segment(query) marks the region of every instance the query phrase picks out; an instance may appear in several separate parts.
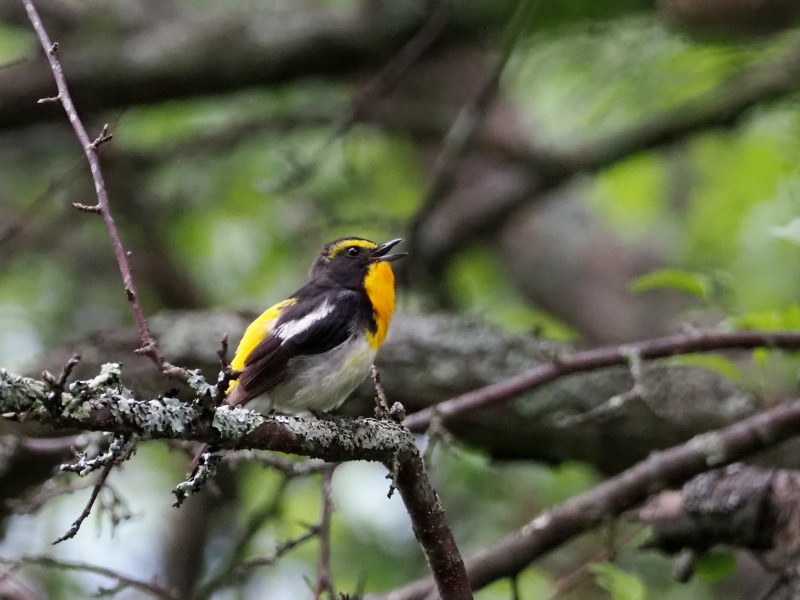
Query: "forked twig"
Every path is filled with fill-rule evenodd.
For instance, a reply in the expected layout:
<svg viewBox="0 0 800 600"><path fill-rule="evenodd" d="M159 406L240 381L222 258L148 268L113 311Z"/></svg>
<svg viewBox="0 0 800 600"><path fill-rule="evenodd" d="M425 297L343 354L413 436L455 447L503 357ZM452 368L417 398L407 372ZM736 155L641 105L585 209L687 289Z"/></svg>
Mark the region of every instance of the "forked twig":
<svg viewBox="0 0 800 600"><path fill-rule="evenodd" d="M99 477L93 488L92 492L89 499L82 512L65 533L52 542L53 546L73 537L77 534L83 522L90 514L95 502L111 471L115 463L109 460L103 468Z"/></svg>
<svg viewBox="0 0 800 600"><path fill-rule="evenodd" d="M103 468L94 486L91 494L82 512L65 533L54 541L53 545L74 537L87 517L91 514L92 509L113 467L128 459L135 451L138 439L135 435L128 438L117 438L113 439L108 452L93 459L87 461L84 454L75 465L62 465L62 471L70 471L84 475L98 468Z"/></svg>

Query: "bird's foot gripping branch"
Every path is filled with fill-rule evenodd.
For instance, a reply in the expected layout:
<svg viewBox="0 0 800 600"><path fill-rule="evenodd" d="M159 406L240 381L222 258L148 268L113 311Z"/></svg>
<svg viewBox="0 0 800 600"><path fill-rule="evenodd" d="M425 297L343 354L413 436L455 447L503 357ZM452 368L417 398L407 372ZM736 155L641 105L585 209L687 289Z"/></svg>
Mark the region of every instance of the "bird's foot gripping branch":
<svg viewBox="0 0 800 600"><path fill-rule="evenodd" d="M37 421L59 429L108 432L118 440L145 440L166 439L203 442L220 449L244 448L274 450L318 458L332 462L363 460L382 462L394 475L394 485L403 498L415 532L441 590L449 590L451 598L472 598L464 566L435 491L431 486L412 434L403 426L391 420L362 419L320 420L286 416L264 416L240 407L221 406L210 413L207 395L217 388L197 376L192 385L201 398L194 402L186 402L170 397L137 400L134 393L120 383L121 366L113 362L103 366L99 375L93 379L71 382L56 394L47 382L24 377L0 369L0 415L6 419L20 421ZM102 464L106 475L117 461L109 460ZM133 452L123 443L125 459ZM182 483L181 492L187 493L187 485Z"/></svg>

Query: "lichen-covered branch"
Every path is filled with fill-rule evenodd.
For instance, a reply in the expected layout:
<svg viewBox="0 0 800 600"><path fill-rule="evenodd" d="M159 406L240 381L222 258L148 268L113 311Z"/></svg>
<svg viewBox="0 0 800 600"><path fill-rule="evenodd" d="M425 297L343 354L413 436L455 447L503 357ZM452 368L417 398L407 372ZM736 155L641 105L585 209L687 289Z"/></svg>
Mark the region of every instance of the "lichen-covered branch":
<svg viewBox="0 0 800 600"><path fill-rule="evenodd" d="M46 383L0 370L0 415L7 419L42 422L57 428L72 428L138 436L141 440L156 439L189 440L208 443L218 448L251 448L275 450L319 458L333 462L349 460L369 460L397 466L395 484L404 500L416 534L430 565L440 593L454 599L472 598L463 563L435 491L431 486L411 433L393 420L358 419L314 420L288 416L266 417L243 408L223 406L209 412L206 402L191 403L168 397L139 400L131 391L120 384L120 365L105 364L97 378L70 383L57 397L58 406L52 406L54 399ZM215 388L198 377L193 386L202 392Z"/></svg>
<svg viewBox="0 0 800 600"><path fill-rule="evenodd" d="M416 452L413 437L403 428L393 422L370 419L313 420L286 416L266 417L243 408L222 406L206 418L200 405L169 397L161 397L144 400L136 398L132 392L119 383L120 366L112 363L104 365L102 372L95 379L72 382L61 396L60 412L54 416L48 408L48 389L43 382L0 370L0 413L5 419L32 420L50 424L57 428L76 428L89 431L103 431L121 434L134 434L143 439L168 439L202 441L219 448L247 448L276 450L320 458L330 461L349 460L389 461L396 456L401 462Z"/></svg>

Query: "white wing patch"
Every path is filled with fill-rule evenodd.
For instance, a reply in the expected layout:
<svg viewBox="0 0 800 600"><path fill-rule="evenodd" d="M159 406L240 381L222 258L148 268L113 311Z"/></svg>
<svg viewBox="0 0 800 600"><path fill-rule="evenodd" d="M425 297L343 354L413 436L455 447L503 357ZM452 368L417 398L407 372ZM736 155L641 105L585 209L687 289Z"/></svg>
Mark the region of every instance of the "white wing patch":
<svg viewBox="0 0 800 600"><path fill-rule="evenodd" d="M333 311L333 305L326 300L312 311L300 318L285 322L276 328L275 335L284 342L310 328L316 322L324 318Z"/></svg>

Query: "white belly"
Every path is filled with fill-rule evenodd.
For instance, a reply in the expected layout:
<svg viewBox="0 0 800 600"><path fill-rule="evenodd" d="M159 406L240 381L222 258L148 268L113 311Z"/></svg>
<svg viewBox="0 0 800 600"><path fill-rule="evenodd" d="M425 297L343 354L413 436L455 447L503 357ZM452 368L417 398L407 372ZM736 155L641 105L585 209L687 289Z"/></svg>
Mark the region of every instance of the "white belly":
<svg viewBox="0 0 800 600"><path fill-rule="evenodd" d="M263 396L266 404L259 401L253 403L256 410L266 410L273 408L281 412L296 413L311 409L319 411L329 411L341 405L354 389L368 376L376 353L363 336L350 339L333 349L321 354L294 358L289 361L288 368L290 373L288 380L278 385Z"/></svg>

